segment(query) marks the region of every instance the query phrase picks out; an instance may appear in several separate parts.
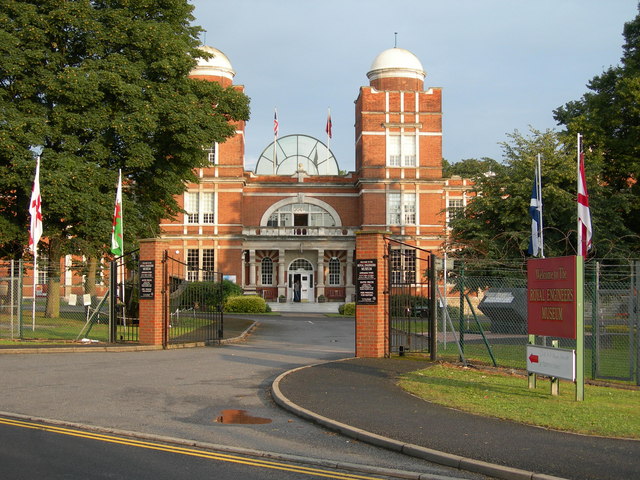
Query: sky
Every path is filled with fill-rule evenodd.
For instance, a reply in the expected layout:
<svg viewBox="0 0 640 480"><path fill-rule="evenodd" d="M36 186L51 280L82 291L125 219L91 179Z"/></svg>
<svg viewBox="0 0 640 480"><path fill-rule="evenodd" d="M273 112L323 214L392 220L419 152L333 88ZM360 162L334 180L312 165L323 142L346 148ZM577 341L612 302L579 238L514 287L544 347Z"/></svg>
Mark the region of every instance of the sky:
<svg viewBox="0 0 640 480"><path fill-rule="evenodd" d="M443 157L450 162L485 157L502 160L501 145L515 129L527 135L531 130L559 129L553 118L553 110L572 100L579 100L587 90L587 82L608 68L619 64L622 53L624 23L633 19L638 13L638 0L418 0L411 2L392 2L385 0L190 0L194 7L195 24L205 29L201 42L219 49L228 57L236 73L234 84L245 86L245 93L251 98L251 117L246 127L245 167L252 170L261 153L273 140L274 108L278 111L279 135L307 134L327 143L325 127L329 107L333 126L330 147L342 170L352 171L355 167L354 103L361 87L370 84L366 75L378 53L395 46L409 50L419 58L426 72L425 87L441 87L443 91Z"/></svg>

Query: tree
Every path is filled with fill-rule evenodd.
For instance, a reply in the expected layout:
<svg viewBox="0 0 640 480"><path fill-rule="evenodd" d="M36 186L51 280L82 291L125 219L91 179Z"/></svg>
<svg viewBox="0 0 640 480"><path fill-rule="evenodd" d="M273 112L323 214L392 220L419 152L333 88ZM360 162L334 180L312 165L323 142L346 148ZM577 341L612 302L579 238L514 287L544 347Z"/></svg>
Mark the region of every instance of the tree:
<svg viewBox="0 0 640 480"><path fill-rule="evenodd" d="M185 0L83 0L62 2L55 0L4 0L0 7L0 51L4 60L0 66L0 194L3 200L0 210L0 243L3 254L18 259L23 253L28 233L26 210L34 171L33 147L41 148L41 169L45 246L54 270L65 253L81 253L87 256L102 256L109 240L118 168L123 170L126 241L130 244L135 238L156 236L160 220L180 212L175 196L184 191L186 182L198 181L192 170L205 164L206 158L201 146L223 141L235 132L234 122L249 119L248 97L230 87L226 89L215 83L187 78L198 57L207 56L197 48L200 29L191 25L193 7ZM60 272L52 271L53 289Z"/></svg>
<svg viewBox="0 0 640 480"><path fill-rule="evenodd" d="M559 124L566 127L565 135L575 137L577 132L583 134L586 149L593 155L601 156L603 161L597 180L608 200L615 207L616 216L621 221L620 231L624 230L624 236L621 240L637 254L640 250L639 236L640 232L640 173L640 13L631 21L625 24L623 32L625 41L620 65L608 69L601 74L594 77L587 85L589 91L579 100L569 102L554 111L554 115ZM590 163L586 160L586 168L590 169Z"/></svg>
<svg viewBox="0 0 640 480"><path fill-rule="evenodd" d="M576 183L576 143L562 142L568 138L551 130L542 132L532 129L530 136L526 137L516 131L508 136L511 141L502 143L504 162L496 166L492 175L476 175L474 190L476 197L469 203L463 215L453 219L451 238L448 247L467 257L502 259L525 257L531 232L531 220L528 214L528 208L531 196L536 158L540 153L542 161L542 182L544 241L545 256L574 255L576 246ZM622 211L625 196L621 194L612 199L605 186L595 181L603 165L602 158L594 153L589 153L590 167L588 181L594 229L594 252L600 256L630 256L629 247L623 240L629 233L624 225Z"/></svg>
<svg viewBox="0 0 640 480"><path fill-rule="evenodd" d="M499 162L488 157L484 157L481 159L464 159L458 162L451 164L445 160L443 160L443 177L449 177L456 175L465 178L473 179L480 175L492 174L499 166Z"/></svg>

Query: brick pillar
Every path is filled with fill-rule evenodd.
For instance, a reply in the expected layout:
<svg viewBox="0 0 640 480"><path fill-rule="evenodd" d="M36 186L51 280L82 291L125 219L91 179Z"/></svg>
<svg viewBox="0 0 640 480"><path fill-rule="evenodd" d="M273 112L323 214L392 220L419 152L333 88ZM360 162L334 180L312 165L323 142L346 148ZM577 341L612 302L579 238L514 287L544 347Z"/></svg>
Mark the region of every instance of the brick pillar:
<svg viewBox="0 0 640 480"><path fill-rule="evenodd" d="M139 303L139 340L141 344L164 345L164 311L163 300L164 266L163 262L164 258L164 252L169 248L169 241L164 239L156 239L146 239L140 240L140 261L153 261L154 280L153 289L153 298L140 298Z"/></svg>
<svg viewBox="0 0 640 480"><path fill-rule="evenodd" d="M385 252L384 232L362 231L356 233L356 260L377 260L377 267L376 304L356 304L356 357L380 358L388 356L389 350L389 331L387 315L387 297L384 293L387 281L387 270L384 256Z"/></svg>

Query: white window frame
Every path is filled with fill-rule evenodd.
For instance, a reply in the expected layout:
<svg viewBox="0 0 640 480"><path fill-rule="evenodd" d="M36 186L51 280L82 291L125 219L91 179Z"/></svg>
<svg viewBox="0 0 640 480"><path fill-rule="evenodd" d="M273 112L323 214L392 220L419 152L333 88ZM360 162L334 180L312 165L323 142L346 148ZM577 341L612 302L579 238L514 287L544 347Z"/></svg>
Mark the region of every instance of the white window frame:
<svg viewBox="0 0 640 480"><path fill-rule="evenodd" d="M214 192L201 192L200 196L201 218L201 223L207 224L211 224L215 223L215 196Z"/></svg>
<svg viewBox="0 0 640 480"><path fill-rule="evenodd" d="M416 265L417 267L416 250L414 249L392 249L390 259L392 263L391 278L393 284L415 284L417 276Z"/></svg>
<svg viewBox="0 0 640 480"><path fill-rule="evenodd" d="M389 192L387 195L387 225L417 225L417 194L412 192Z"/></svg>
<svg viewBox="0 0 640 480"><path fill-rule="evenodd" d="M417 144L418 136L414 133L408 134L410 133L401 132L403 133L397 133L389 134L387 138L387 166L392 167L417 167Z"/></svg>
<svg viewBox="0 0 640 480"><path fill-rule="evenodd" d="M211 224L215 223L215 192L185 192L184 202L186 215L186 224Z"/></svg>
<svg viewBox="0 0 640 480"><path fill-rule="evenodd" d="M266 286L273 286L273 271L274 273L273 267L274 261L269 257L264 257L261 261L261 285Z"/></svg>
<svg viewBox="0 0 640 480"><path fill-rule="evenodd" d="M447 202L447 226L452 219L461 214L466 206L466 200L463 196L463 198L449 198Z"/></svg>
<svg viewBox="0 0 640 480"><path fill-rule="evenodd" d="M333 257L329 260L328 271L329 275L328 276L328 282L330 286L337 286L341 285L341 263L338 257Z"/></svg>
<svg viewBox="0 0 640 480"><path fill-rule="evenodd" d="M218 144L219 143L215 142L208 147L203 147L203 149L206 153L207 157L207 162L211 165L216 165L218 162Z"/></svg>

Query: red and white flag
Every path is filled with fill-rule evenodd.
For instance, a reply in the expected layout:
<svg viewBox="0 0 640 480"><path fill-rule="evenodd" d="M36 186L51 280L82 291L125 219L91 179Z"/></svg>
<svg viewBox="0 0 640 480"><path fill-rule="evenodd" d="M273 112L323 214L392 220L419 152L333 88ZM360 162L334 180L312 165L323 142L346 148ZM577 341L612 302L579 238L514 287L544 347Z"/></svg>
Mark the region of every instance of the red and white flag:
<svg viewBox="0 0 640 480"><path fill-rule="evenodd" d="M277 114L277 110L274 110L274 127L273 125L274 137L276 137L277 139L279 132L279 124Z"/></svg>
<svg viewBox="0 0 640 480"><path fill-rule="evenodd" d="M577 215L578 243L578 254L586 258L588 250L591 248L592 240L592 229L588 195L586 181L584 162L584 154L582 150L581 140L582 136L578 133L578 172L577 201L578 211Z"/></svg>
<svg viewBox="0 0 640 480"><path fill-rule="evenodd" d="M328 136L328 138L332 138L332 123L330 110L329 109L326 125L326 129L325 129Z"/></svg>
<svg viewBox="0 0 640 480"><path fill-rule="evenodd" d="M36 170L29 207L29 212L31 216L29 244L29 248L34 257L37 253L37 245L42 235L43 229L41 203L40 185L39 181L40 157L37 157Z"/></svg>

